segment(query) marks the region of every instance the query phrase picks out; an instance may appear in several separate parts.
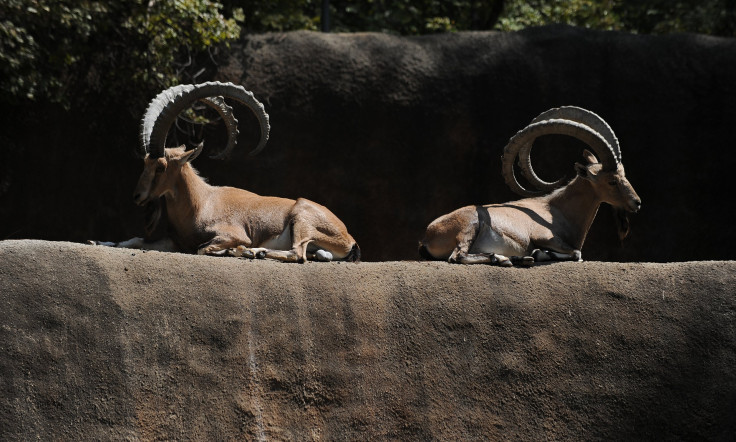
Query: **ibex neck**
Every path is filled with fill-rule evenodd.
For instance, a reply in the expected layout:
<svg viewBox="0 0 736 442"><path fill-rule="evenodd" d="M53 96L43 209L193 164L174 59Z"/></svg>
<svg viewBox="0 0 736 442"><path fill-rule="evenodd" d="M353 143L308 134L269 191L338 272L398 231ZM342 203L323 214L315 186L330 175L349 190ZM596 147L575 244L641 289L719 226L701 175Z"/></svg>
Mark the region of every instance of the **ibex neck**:
<svg viewBox="0 0 736 442"><path fill-rule="evenodd" d="M203 205L208 199L210 192L211 186L205 182L189 164L186 164L181 168L180 173L173 190L166 195L168 218L174 225L177 231L181 234L194 227L182 225L185 219L191 221L196 219L196 213L200 211Z"/></svg>
<svg viewBox="0 0 736 442"><path fill-rule="evenodd" d="M550 194L549 205L563 215L567 222L570 228L567 240L573 246L577 249L581 249L587 235L588 231L594 220L601 202L590 182L582 178L576 177L566 186Z"/></svg>

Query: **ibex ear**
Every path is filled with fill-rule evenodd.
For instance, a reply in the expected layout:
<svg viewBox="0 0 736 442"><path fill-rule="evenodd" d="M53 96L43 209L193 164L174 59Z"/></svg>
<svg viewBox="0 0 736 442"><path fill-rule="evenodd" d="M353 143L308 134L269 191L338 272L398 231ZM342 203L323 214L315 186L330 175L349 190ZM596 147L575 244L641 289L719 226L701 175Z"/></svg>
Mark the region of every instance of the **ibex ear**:
<svg viewBox="0 0 736 442"><path fill-rule="evenodd" d="M583 157L586 163L589 164L595 164L599 162L598 160L592 152L587 149L584 149L583 153Z"/></svg>
<svg viewBox="0 0 736 442"><path fill-rule="evenodd" d="M187 152L181 157L180 161L181 163L190 162L197 158L203 150L203 142L201 142L196 148L192 150Z"/></svg>

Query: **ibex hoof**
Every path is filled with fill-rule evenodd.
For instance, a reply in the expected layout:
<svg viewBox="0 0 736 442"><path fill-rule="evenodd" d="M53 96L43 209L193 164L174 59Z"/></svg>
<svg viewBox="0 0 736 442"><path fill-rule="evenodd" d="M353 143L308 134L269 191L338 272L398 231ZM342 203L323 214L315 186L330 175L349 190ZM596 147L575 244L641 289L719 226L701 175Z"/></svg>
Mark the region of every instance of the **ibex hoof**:
<svg viewBox="0 0 736 442"><path fill-rule="evenodd" d="M331 252L324 250L320 249L315 252L315 259L318 261L325 262L329 262L333 260L333 256Z"/></svg>
<svg viewBox="0 0 736 442"><path fill-rule="evenodd" d="M505 256L496 254L494 257L495 259L495 264L502 267L509 267L513 266L512 260Z"/></svg>
<svg viewBox="0 0 736 442"><path fill-rule="evenodd" d="M242 245L228 251L231 256L242 257L249 259L264 259L266 256L266 250L257 248L248 248Z"/></svg>
<svg viewBox="0 0 736 442"><path fill-rule="evenodd" d="M511 258L513 265L517 266L528 267L533 266L535 261L534 257L530 256L519 256Z"/></svg>
<svg viewBox="0 0 736 442"><path fill-rule="evenodd" d="M239 257L243 256L245 248L243 246L239 246L234 248L230 248L226 250L226 255L229 256L235 257Z"/></svg>
<svg viewBox="0 0 736 442"><path fill-rule="evenodd" d="M448 262L452 264L456 264L465 263L467 256L465 253L461 252L457 253L454 253L449 256L448 261Z"/></svg>

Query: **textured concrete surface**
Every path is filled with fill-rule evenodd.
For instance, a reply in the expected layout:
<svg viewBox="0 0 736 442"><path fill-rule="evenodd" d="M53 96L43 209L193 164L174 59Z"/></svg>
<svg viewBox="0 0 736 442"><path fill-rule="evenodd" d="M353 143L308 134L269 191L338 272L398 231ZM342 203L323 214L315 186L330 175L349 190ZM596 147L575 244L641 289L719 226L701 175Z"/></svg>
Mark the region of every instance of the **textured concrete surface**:
<svg viewBox="0 0 736 442"><path fill-rule="evenodd" d="M83 440L138 439L263 440L470 439L573 440L731 440L736 437L736 263L726 261L672 263L558 263L525 269L451 265L437 262L329 263L290 264L106 248L59 242L1 241L0 252L0 439Z"/></svg>

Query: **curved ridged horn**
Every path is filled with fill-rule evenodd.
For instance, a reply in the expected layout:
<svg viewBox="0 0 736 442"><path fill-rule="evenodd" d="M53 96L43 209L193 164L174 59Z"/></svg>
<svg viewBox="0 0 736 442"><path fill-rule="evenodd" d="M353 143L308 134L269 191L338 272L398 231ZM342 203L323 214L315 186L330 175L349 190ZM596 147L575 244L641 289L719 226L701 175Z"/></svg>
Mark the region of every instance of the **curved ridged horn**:
<svg viewBox="0 0 736 442"><path fill-rule="evenodd" d="M235 117L231 106L230 106L225 102L223 97L220 96L216 97L210 97L200 100L218 112L226 126L228 133L228 142L225 148L219 153L210 155L209 157L215 159L226 159L235 146L239 132L237 127L238 121Z"/></svg>
<svg viewBox="0 0 736 442"><path fill-rule="evenodd" d="M618 140L610 126L598 115L588 110L573 105L550 109L542 113L532 120L531 124L546 120L555 119L561 119L568 120L586 125L596 131L608 142L611 147L616 163L620 163L621 159L620 149ZM534 140L532 139L529 143L521 147L519 154L519 166L523 176L540 191L548 192L561 186L566 181L564 177L557 181L553 182L547 182L538 177L532 168L530 155Z"/></svg>
<svg viewBox="0 0 736 442"><path fill-rule="evenodd" d="M502 158L502 172L507 185L515 192L523 196L537 196L546 192L543 191L531 191L521 186L514 174L513 164L521 149L531 145L535 139L541 136L554 134L571 136L587 144L600 161L605 170L614 170L617 166L618 162L610 144L600 133L588 125L565 119L549 119L532 123L512 137L504 150ZM530 178L530 184L544 188L548 184L536 177L529 164ZM535 177L538 182L534 182Z"/></svg>
<svg viewBox="0 0 736 442"><path fill-rule="evenodd" d="M254 114L260 123L261 137L258 145L249 155L255 155L264 148L269 136L269 118L263 106L251 93L240 86L230 83L208 82L195 85L181 85L175 86L161 92L150 103L144 115L141 125L141 145L144 152L149 154L153 157L163 157L166 139L169 129L180 112L187 108L195 101L210 98L204 102L215 108L225 121L228 131L228 142L225 149L215 157L224 157L230 152L236 143L237 129L231 109L227 105L221 106L211 97L223 97L232 99L248 107Z"/></svg>
<svg viewBox="0 0 736 442"><path fill-rule="evenodd" d="M550 119L562 119L569 120L584 124L601 134L611 147L617 162L621 163L621 153L618 139L610 126L605 120L595 113L586 109L575 106L565 106L557 108L553 108L542 113L535 118L532 123Z"/></svg>

